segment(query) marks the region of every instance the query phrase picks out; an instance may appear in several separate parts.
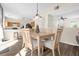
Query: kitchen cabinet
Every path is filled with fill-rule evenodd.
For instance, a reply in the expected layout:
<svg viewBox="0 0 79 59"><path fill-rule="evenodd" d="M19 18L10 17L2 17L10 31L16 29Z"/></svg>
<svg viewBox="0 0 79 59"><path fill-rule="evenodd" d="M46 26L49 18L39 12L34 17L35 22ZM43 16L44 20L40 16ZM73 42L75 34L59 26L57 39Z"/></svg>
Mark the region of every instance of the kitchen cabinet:
<svg viewBox="0 0 79 59"><path fill-rule="evenodd" d="M17 27L15 28L20 27L21 20L20 22L20 20L16 20L15 18L15 20L11 19L6 19L4 23L6 29L7 28L13 28Z"/></svg>

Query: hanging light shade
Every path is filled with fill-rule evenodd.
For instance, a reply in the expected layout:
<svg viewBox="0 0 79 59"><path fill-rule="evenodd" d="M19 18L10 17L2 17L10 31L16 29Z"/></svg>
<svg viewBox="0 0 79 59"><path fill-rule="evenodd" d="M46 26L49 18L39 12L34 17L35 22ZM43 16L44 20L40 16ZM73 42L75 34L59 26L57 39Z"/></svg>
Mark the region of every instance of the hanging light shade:
<svg viewBox="0 0 79 59"><path fill-rule="evenodd" d="M38 2L36 6L37 6L37 11L35 16L34 19L38 19L43 17L41 16L40 16L38 12L39 12L38 7Z"/></svg>

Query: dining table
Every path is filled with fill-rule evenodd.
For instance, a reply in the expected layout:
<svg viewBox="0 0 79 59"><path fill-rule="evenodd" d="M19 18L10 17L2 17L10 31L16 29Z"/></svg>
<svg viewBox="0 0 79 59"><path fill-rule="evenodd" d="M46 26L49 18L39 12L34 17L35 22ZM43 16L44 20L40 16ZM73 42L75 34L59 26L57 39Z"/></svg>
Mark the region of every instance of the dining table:
<svg viewBox="0 0 79 59"><path fill-rule="evenodd" d="M44 38L51 37L51 40L55 40L55 33L50 31L42 31L44 32L35 33L37 32L32 32L31 35L32 38L37 40L38 48L38 56L42 55L40 53L41 45L41 41L44 40L46 39Z"/></svg>

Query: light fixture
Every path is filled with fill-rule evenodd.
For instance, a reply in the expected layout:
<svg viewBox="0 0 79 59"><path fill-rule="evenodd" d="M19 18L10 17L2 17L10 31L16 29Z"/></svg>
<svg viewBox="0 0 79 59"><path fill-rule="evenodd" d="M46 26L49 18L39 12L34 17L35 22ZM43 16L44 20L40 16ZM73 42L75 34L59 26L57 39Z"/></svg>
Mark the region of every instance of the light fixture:
<svg viewBox="0 0 79 59"><path fill-rule="evenodd" d="M59 4L58 6L57 4L54 8L54 10L59 10L60 8Z"/></svg>
<svg viewBox="0 0 79 59"><path fill-rule="evenodd" d="M37 6L37 11L35 16L34 19L38 19L43 17L39 15L38 4L38 2L36 6Z"/></svg>

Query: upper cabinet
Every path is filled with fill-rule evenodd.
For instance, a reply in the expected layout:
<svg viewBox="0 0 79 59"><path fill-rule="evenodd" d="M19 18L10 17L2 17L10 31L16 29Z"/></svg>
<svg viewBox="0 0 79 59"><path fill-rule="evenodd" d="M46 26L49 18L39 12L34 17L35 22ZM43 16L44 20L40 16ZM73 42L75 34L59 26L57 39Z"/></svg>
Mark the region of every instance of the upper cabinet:
<svg viewBox="0 0 79 59"><path fill-rule="evenodd" d="M20 27L20 25L21 21L19 20L7 19L6 19L4 24L5 26L5 28L9 28Z"/></svg>

